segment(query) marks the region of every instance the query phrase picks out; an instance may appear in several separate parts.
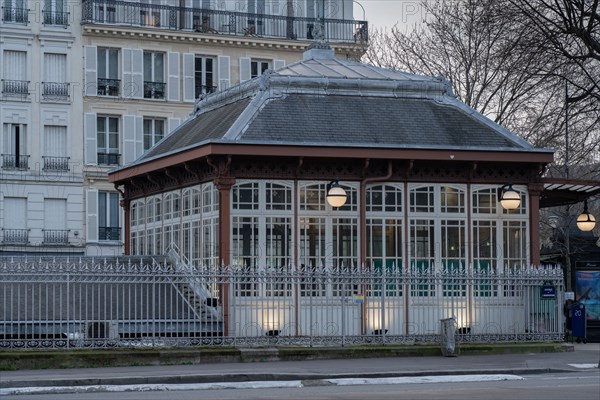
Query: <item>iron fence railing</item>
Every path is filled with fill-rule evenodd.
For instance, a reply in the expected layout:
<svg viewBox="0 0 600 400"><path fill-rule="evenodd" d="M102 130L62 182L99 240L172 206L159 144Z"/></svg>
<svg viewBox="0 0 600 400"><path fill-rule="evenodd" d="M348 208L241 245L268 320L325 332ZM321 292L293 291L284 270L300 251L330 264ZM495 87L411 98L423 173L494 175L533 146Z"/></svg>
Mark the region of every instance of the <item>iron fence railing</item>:
<svg viewBox="0 0 600 400"><path fill-rule="evenodd" d="M28 155L2 154L2 165L1 163L3 169L8 169L27 170L29 167L28 161L30 156Z"/></svg>
<svg viewBox="0 0 600 400"><path fill-rule="evenodd" d="M166 83L162 82L156 82L144 81L144 98L153 99L165 99L165 93Z"/></svg>
<svg viewBox="0 0 600 400"><path fill-rule="evenodd" d="M4 6L2 9L2 18L3 22L18 23L26 25L29 23L29 9L23 8L19 8L8 6Z"/></svg>
<svg viewBox="0 0 600 400"><path fill-rule="evenodd" d="M121 236L121 228L119 227L108 227L102 226L100 227L99 228L99 240L109 241L120 240Z"/></svg>
<svg viewBox="0 0 600 400"><path fill-rule="evenodd" d="M457 343L543 341L563 341L563 279L560 267L519 268L500 273L480 273L468 268L455 274L429 274L411 270L407 271L360 268L251 268L194 266L172 251L167 258L133 257L95 259L91 258L0 258L0 344L0 348L177 347L199 345L229 346L294 345L308 346L401 343L440 343L440 321L454 317Z"/></svg>
<svg viewBox="0 0 600 400"><path fill-rule="evenodd" d="M103 165L117 165L120 163L120 159L121 155L117 153L110 153L98 152L97 155L97 160L98 164Z"/></svg>
<svg viewBox="0 0 600 400"><path fill-rule="evenodd" d="M61 26L65 28L69 27L69 19L70 13L68 12L55 11L43 10L42 12L44 25L48 25Z"/></svg>
<svg viewBox="0 0 600 400"><path fill-rule="evenodd" d="M42 93L45 100L51 99L64 100L69 99L69 93L70 83L64 82L42 82Z"/></svg>
<svg viewBox="0 0 600 400"><path fill-rule="evenodd" d="M29 81L21 80L5 80L1 80L2 93L10 95L29 95Z"/></svg>
<svg viewBox="0 0 600 400"><path fill-rule="evenodd" d="M177 30L213 34L269 37L296 40L314 40L317 26L324 25L324 31L325 39L331 42L342 42L366 44L368 40L368 26L367 21L348 20L327 18L323 19L281 15L273 15L221 10L182 7L175 5L160 5L147 2L138 2L107 0L83 0L82 23L87 24L107 24L140 27L148 27L155 29Z"/></svg>
<svg viewBox="0 0 600 400"><path fill-rule="evenodd" d="M46 244L62 244L60 245L68 244L68 236L69 230L65 229L43 229L43 243Z"/></svg>
<svg viewBox="0 0 600 400"><path fill-rule="evenodd" d="M52 171L63 172L69 170L69 161L70 157L46 156L42 156L43 162L43 171Z"/></svg>
<svg viewBox="0 0 600 400"><path fill-rule="evenodd" d="M8 229L4 228L1 230L2 236L2 243L11 245L18 244L20 245L29 243L29 229Z"/></svg>
<svg viewBox="0 0 600 400"><path fill-rule="evenodd" d="M121 84L119 79L99 78L97 83L98 87L98 92L96 93L100 96L119 96L120 90L120 84Z"/></svg>

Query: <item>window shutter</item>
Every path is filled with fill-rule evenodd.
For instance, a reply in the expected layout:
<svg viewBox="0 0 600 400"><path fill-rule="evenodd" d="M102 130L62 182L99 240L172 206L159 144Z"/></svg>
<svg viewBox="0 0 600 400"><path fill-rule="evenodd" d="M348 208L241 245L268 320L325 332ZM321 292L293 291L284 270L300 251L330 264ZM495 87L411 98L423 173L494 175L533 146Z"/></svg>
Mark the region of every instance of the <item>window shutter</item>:
<svg viewBox="0 0 600 400"><path fill-rule="evenodd" d="M98 242L98 191L95 189L86 190L86 242Z"/></svg>
<svg viewBox="0 0 600 400"><path fill-rule="evenodd" d="M123 51L123 63L122 67L123 75L123 97L128 98L143 98L143 51L139 49L131 49L125 48Z"/></svg>
<svg viewBox="0 0 600 400"><path fill-rule="evenodd" d="M132 98L143 98L144 87L143 76L143 51L140 49L131 49L132 55L131 59L132 65L131 71L132 83L131 87L132 89Z"/></svg>
<svg viewBox="0 0 600 400"><path fill-rule="evenodd" d="M251 62L250 58L246 57L240 57L239 61L239 65L240 83L251 79Z"/></svg>
<svg viewBox="0 0 600 400"><path fill-rule="evenodd" d="M123 118L123 163L126 165L132 162L137 158L136 147L136 116L130 115L125 115Z"/></svg>
<svg viewBox="0 0 600 400"><path fill-rule="evenodd" d="M169 134L179 126L181 122L181 119L179 118L169 118L168 121L168 130L167 134Z"/></svg>
<svg viewBox="0 0 600 400"><path fill-rule="evenodd" d="M131 98L132 88L132 67L131 63L132 53L132 49L124 48L122 52L122 97L127 98Z"/></svg>
<svg viewBox="0 0 600 400"><path fill-rule="evenodd" d="M273 69L276 70L280 69L281 68L285 67L286 63L285 60L277 59L273 61Z"/></svg>
<svg viewBox="0 0 600 400"><path fill-rule="evenodd" d="M169 52L167 55L168 78L167 83L167 99L170 101L180 101L180 57L178 52Z"/></svg>
<svg viewBox="0 0 600 400"><path fill-rule="evenodd" d="M136 158L138 158L144 153L143 142L143 117L141 116L136 116L135 119L136 120L135 127L135 150Z"/></svg>
<svg viewBox="0 0 600 400"><path fill-rule="evenodd" d="M85 160L86 164L91 165L89 164L97 165L97 115L94 113L85 113L84 118L85 146Z"/></svg>
<svg viewBox="0 0 600 400"><path fill-rule="evenodd" d="M195 98L194 66L194 54L190 53L183 53L183 102L194 102Z"/></svg>
<svg viewBox="0 0 600 400"><path fill-rule="evenodd" d="M219 74L219 90L223 90L228 88L230 84L230 56L218 56Z"/></svg>
<svg viewBox="0 0 600 400"><path fill-rule="evenodd" d="M97 96L97 46L84 46L85 66L85 96Z"/></svg>

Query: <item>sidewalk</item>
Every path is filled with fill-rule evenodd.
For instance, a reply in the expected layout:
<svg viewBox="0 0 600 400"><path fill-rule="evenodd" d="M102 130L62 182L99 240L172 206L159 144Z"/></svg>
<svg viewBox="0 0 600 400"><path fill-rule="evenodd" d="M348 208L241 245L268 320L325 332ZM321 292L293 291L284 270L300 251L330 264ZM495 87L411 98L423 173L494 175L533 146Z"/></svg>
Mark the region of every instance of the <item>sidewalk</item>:
<svg viewBox="0 0 600 400"><path fill-rule="evenodd" d="M229 382L308 380L343 378L369 378L472 374L527 374L589 370L597 367L600 360L600 344L596 343L574 344L574 351L551 353L505 354L499 355L469 355L454 357L431 356L423 357L403 357L321 360L202 364L198 365L150 366L127 367L4 371L0 372L0 388L70 386L100 385L167 384Z"/></svg>

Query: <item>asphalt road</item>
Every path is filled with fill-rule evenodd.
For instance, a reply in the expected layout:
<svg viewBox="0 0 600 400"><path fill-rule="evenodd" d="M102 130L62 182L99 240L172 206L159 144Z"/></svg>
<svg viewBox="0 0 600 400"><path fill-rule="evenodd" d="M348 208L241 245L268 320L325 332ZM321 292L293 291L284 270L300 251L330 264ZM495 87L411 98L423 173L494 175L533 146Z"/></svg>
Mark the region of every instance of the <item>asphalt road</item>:
<svg viewBox="0 0 600 400"><path fill-rule="evenodd" d="M563 400L567 399L580 400L594 400L600 398L600 370L594 369L575 372L519 376L512 380L476 382L376 384L368 384L337 386L320 382L303 382L303 387L293 388L229 389L205 390L123 392L112 393L108 392L90 393L18 395L2 396L3 400L154 400L160 399L195 400L283 399L288 400L313 399L332 400L336 399L351 400L377 399L379 400L394 399L428 400L432 399L455 400L475 399L498 400Z"/></svg>

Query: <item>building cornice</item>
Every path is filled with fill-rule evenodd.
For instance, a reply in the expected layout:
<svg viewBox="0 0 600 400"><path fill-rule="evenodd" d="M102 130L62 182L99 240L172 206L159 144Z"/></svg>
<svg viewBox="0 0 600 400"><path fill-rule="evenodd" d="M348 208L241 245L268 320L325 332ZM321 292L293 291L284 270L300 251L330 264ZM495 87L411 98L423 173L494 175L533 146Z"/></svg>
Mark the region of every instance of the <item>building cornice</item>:
<svg viewBox="0 0 600 400"><path fill-rule="evenodd" d="M82 32L83 36L95 36L105 39L110 39L110 37L118 37L122 39L132 39L157 40L169 42L186 43L194 43L215 46L223 46L239 48L251 48L284 50L304 52L311 44L311 41L283 40L261 37L247 36L238 36L219 34L175 31L158 30L130 27L87 24L82 25ZM352 43L332 43L331 45L335 51L344 54L350 50L361 47Z"/></svg>

